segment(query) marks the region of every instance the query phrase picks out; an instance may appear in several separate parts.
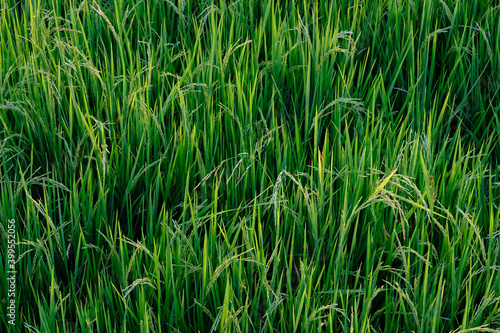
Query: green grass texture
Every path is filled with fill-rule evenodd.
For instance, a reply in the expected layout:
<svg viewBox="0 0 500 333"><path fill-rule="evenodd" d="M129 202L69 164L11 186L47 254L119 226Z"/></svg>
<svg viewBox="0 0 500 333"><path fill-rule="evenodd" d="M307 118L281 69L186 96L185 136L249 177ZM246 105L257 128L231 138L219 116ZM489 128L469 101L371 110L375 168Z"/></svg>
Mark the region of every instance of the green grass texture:
<svg viewBox="0 0 500 333"><path fill-rule="evenodd" d="M483 0L317 0L0 0L0 332L80 333L109 332L500 332L500 2ZM8 322L8 220L15 220L16 257L15 326Z"/></svg>

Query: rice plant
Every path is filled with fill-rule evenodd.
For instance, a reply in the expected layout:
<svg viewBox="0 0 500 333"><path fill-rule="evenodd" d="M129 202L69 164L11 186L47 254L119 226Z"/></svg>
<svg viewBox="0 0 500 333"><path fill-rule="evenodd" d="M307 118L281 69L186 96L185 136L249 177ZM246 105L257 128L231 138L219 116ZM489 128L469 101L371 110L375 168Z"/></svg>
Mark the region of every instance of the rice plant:
<svg viewBox="0 0 500 333"><path fill-rule="evenodd" d="M318 1L238 0L0 0L0 267L1 332L487 332L500 332L500 5L499 1L403 0L340 0ZM15 294L10 294L9 229L11 219L15 221ZM15 321L8 316L10 300L15 304Z"/></svg>

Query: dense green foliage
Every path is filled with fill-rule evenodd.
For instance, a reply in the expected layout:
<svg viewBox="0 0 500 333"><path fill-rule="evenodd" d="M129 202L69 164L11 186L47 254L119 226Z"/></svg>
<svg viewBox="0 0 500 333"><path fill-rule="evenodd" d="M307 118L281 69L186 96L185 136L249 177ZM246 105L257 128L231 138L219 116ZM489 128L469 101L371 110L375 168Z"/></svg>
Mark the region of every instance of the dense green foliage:
<svg viewBox="0 0 500 333"><path fill-rule="evenodd" d="M0 296L3 315L7 297L5 246L7 219L16 219L17 254L16 327L8 325L5 314L0 319L0 331L59 332L274 332L441 332L500 331L500 208L500 5L499 1L403 0L262 1L129 0L0 0L0 213L1 227Z"/></svg>

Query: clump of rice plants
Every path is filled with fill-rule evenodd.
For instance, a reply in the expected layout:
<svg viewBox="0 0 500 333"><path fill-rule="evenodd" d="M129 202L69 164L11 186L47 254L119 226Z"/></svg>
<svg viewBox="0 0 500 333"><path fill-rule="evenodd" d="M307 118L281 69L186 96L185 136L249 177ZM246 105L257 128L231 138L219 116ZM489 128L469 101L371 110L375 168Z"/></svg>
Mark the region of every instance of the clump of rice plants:
<svg viewBox="0 0 500 333"><path fill-rule="evenodd" d="M0 332L477 332L500 332L500 19L499 1L402 0L366 1L190 0L1 0L0 5L0 277ZM15 309L14 319L8 316L11 301ZM9 290L14 273L15 291Z"/></svg>

